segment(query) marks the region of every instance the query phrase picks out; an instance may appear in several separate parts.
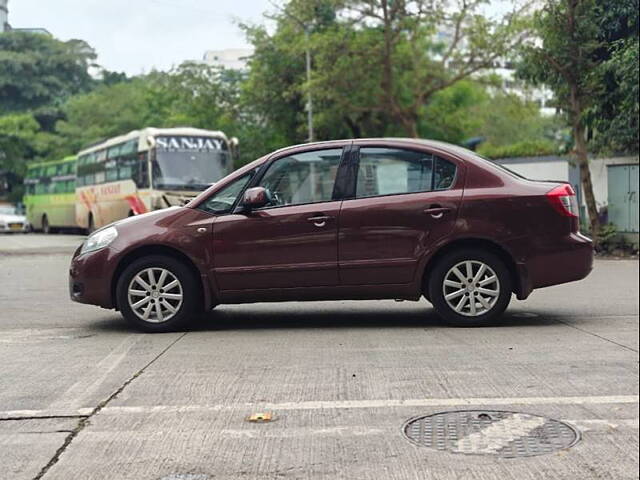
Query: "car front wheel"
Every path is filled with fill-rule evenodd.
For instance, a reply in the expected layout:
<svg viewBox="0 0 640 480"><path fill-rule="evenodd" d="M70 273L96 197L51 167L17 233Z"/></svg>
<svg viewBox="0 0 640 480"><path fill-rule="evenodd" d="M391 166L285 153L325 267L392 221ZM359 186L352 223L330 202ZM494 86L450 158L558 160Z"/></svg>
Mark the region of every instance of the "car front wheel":
<svg viewBox="0 0 640 480"><path fill-rule="evenodd" d="M431 274L428 285L430 299L436 311L448 323L455 326L480 326L493 323L501 316L510 302L512 291L512 282L510 273L504 263L497 255L478 249L464 249L447 254L437 264Z"/></svg>
<svg viewBox="0 0 640 480"><path fill-rule="evenodd" d="M156 255L137 259L123 271L118 280L116 293L118 306L125 319L136 328L148 332L169 332L183 329L199 309L199 287L196 277L185 264L171 257Z"/></svg>

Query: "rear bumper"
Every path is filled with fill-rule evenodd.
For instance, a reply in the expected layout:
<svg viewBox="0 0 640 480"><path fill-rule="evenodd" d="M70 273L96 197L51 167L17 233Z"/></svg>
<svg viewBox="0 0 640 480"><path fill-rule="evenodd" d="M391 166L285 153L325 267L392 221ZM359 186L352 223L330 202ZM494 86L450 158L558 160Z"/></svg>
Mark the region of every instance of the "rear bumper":
<svg viewBox="0 0 640 480"><path fill-rule="evenodd" d="M105 308L114 308L111 285L111 281L113 273L112 265L116 262L112 261L115 252L108 247L98 251L79 255L79 247L72 260L69 272L69 292L71 300L80 303L96 305Z"/></svg>
<svg viewBox="0 0 640 480"><path fill-rule="evenodd" d="M517 265L521 283L517 298L524 299L535 289L580 280L588 276L593 267L593 243L590 239L579 233L572 233L567 236L537 245L533 251L538 252Z"/></svg>

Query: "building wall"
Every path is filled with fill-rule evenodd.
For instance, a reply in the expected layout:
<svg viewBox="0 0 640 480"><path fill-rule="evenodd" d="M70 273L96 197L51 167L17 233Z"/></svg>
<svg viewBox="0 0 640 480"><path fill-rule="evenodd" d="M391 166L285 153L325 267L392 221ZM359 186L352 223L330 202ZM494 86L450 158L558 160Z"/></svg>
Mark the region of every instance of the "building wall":
<svg viewBox="0 0 640 480"><path fill-rule="evenodd" d="M213 50L206 51L203 57L203 61L209 65L220 66L229 69L242 70L246 70L249 57L253 54L253 50L248 48L239 48L235 49Z"/></svg>
<svg viewBox="0 0 640 480"><path fill-rule="evenodd" d="M545 157L530 157L499 159L497 162L526 177L535 180L557 180L570 182L578 194L578 200L586 216L586 206L580 180L579 168L570 157L547 156ZM607 165L639 164L639 156L621 156L606 158L590 158L590 170L595 200L599 211L608 205L608 184Z"/></svg>
<svg viewBox="0 0 640 480"><path fill-rule="evenodd" d="M497 162L525 177L534 180L549 180L570 181L570 171L571 167L569 159L562 157L548 156L550 157L529 157L501 159L497 160Z"/></svg>

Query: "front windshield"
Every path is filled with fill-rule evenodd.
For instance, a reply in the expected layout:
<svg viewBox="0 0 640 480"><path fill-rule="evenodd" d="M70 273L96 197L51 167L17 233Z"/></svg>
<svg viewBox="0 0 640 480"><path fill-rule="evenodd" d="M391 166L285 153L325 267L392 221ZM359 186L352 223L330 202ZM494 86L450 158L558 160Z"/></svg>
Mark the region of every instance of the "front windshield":
<svg viewBox="0 0 640 480"><path fill-rule="evenodd" d="M153 187L158 189L203 190L219 180L229 173L231 160L226 142L218 138L196 137L158 137L156 140L155 157L153 161Z"/></svg>
<svg viewBox="0 0 640 480"><path fill-rule="evenodd" d="M7 206L0 206L0 215L17 215L18 213L17 209L15 207Z"/></svg>

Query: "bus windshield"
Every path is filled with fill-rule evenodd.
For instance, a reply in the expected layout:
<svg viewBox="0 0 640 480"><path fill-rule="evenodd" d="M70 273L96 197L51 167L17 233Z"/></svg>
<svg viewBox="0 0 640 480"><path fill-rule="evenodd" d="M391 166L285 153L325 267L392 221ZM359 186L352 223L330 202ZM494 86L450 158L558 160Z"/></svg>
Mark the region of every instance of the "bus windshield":
<svg viewBox="0 0 640 480"><path fill-rule="evenodd" d="M203 190L219 180L226 175L231 160L226 143L216 138L196 137L157 137L156 142L156 148L153 164L153 187L158 189Z"/></svg>

